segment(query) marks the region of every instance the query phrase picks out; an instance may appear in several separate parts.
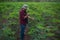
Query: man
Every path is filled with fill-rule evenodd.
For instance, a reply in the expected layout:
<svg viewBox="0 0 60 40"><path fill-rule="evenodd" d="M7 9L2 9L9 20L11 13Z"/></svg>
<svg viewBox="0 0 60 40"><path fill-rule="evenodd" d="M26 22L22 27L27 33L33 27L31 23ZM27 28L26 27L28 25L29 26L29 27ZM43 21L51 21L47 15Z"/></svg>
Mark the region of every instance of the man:
<svg viewBox="0 0 60 40"><path fill-rule="evenodd" d="M21 35L21 40L24 40L24 34L26 26L28 23L28 18L33 19L35 18L31 18L29 15L29 13L28 15L26 11L28 7L28 5L24 4L22 7L21 11L20 12L20 19L19 17L20 21L20 23L21 33L20 31Z"/></svg>

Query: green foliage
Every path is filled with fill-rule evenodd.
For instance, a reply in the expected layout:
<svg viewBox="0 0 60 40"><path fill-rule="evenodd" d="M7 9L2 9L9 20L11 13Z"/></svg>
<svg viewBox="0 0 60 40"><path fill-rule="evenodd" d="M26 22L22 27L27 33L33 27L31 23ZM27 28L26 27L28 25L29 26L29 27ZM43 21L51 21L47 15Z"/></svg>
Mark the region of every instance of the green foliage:
<svg viewBox="0 0 60 40"><path fill-rule="evenodd" d="M19 21L19 12L23 4L28 4L29 5L29 9L27 10L31 17L34 17L36 19L34 21L29 19L29 24L28 22L29 27L29 31L28 34L32 36L31 40L41 40L39 39L44 40L48 37L46 36L51 37L52 37L56 35L58 35L54 33L58 30L60 30L58 28L60 25L59 26L60 20L60 3L52 2L43 2L39 3L38 1L38 3L34 2L28 3L30 2L23 2L25 3L21 2L9 2L11 3L7 2L7 4L5 1L4 3L0 3L0 12L2 16L2 20L1 18L2 22L4 20L8 21L5 23L5 25L9 26L5 28L4 27L3 34L1 34L1 36L4 35L6 37L10 38L10 40L15 40L14 39L15 38L14 35L16 31L17 29L18 31L17 27L18 29ZM15 32L13 31L11 30L15 30ZM9 36L7 35L11 35L11 37ZM59 40L57 38L54 39ZM12 28L7 28L10 27ZM4 22L2 23L4 24ZM12 39L11 39L11 38L12 38Z"/></svg>
<svg viewBox="0 0 60 40"><path fill-rule="evenodd" d="M0 39L4 40L15 40L15 36L14 38L15 32L10 29L12 28L7 27L3 27L5 28L2 28L0 32L1 32L0 35ZM3 38L4 39L2 39L2 38Z"/></svg>

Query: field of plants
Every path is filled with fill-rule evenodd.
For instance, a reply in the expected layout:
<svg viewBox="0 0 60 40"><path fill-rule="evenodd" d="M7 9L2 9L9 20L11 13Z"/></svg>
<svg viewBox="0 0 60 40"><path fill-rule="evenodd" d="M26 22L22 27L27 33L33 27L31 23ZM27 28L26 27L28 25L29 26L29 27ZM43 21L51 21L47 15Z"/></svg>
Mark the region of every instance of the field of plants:
<svg viewBox="0 0 60 40"><path fill-rule="evenodd" d="M30 37L30 40L59 40L60 38L60 28L59 30L60 26L60 3L58 2L59 3L55 2L3 2L5 3L1 2L0 5L0 40L17 40L17 38L19 35L18 36L20 28L19 27L20 23L19 25L19 12L23 4L27 4L29 7L30 8L26 11L30 14L30 16L35 18L35 20L33 20L29 19L28 28L29 29L27 33Z"/></svg>

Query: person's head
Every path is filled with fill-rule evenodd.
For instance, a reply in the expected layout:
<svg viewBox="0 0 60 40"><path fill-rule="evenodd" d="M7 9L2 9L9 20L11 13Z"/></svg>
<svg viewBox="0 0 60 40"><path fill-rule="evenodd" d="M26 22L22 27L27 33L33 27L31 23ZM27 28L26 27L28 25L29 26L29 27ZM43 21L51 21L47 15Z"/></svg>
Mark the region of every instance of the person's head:
<svg viewBox="0 0 60 40"><path fill-rule="evenodd" d="M22 9L27 10L28 6L29 5L25 4L22 6Z"/></svg>

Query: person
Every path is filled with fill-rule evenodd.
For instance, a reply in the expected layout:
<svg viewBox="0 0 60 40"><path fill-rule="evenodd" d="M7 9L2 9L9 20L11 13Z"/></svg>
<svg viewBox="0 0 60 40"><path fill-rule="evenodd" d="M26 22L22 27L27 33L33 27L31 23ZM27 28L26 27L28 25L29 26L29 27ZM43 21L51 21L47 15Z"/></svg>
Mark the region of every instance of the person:
<svg viewBox="0 0 60 40"><path fill-rule="evenodd" d="M27 11L28 5L24 4L21 9L19 13L20 15L19 20L20 18L20 23L21 33L20 31L21 35L21 40L24 40L24 34L26 26L28 23L28 18L32 19L33 20L35 18L31 18L29 15L28 13L27 15Z"/></svg>

